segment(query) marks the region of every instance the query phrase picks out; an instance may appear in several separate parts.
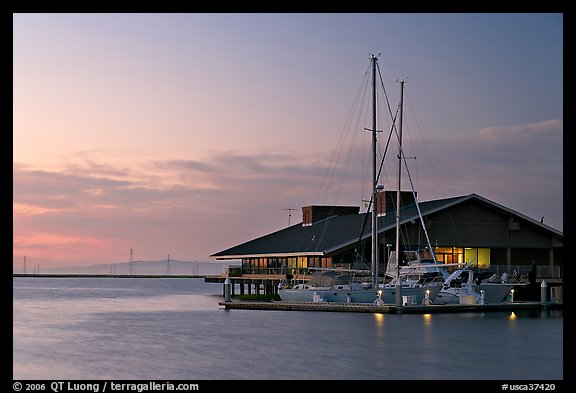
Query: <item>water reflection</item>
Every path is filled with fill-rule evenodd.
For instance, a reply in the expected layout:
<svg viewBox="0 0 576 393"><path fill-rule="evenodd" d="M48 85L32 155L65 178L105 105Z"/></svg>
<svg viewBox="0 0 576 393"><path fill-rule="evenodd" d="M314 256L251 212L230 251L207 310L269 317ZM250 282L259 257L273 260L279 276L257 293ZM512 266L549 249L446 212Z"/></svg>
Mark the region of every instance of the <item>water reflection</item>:
<svg viewBox="0 0 576 393"><path fill-rule="evenodd" d="M515 320L510 322L511 312L432 314L370 314L291 311L220 310L218 304L222 297L220 286L185 279L154 280L78 279L60 280L14 280L13 321L13 377L35 379L250 379L542 379L562 378L562 310L514 310ZM474 367L461 367L475 358ZM418 371L407 365L418 364Z"/></svg>
<svg viewBox="0 0 576 393"><path fill-rule="evenodd" d="M373 315L376 323L376 327L379 328L383 327L384 321L384 314L380 313L374 313Z"/></svg>
<svg viewBox="0 0 576 393"><path fill-rule="evenodd" d="M422 316L423 318L425 328L426 327L430 327L432 322L432 314L423 314Z"/></svg>

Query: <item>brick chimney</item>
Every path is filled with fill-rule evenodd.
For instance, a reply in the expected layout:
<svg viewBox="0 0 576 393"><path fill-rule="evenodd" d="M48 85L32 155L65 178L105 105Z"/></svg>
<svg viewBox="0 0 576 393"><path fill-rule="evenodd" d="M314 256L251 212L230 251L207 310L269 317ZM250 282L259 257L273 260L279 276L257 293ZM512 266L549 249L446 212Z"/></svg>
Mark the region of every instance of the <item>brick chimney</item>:
<svg viewBox="0 0 576 393"><path fill-rule="evenodd" d="M396 190L386 190L382 191L376 193L376 200L377 214L380 218L380 216L385 216L389 212L394 212L396 207ZM400 201L401 207L415 203L414 198L412 191L400 191Z"/></svg>
<svg viewBox="0 0 576 393"><path fill-rule="evenodd" d="M327 218L335 216L358 214L360 208L356 206L332 206L312 205L310 206L302 207L303 226L310 226L314 223Z"/></svg>

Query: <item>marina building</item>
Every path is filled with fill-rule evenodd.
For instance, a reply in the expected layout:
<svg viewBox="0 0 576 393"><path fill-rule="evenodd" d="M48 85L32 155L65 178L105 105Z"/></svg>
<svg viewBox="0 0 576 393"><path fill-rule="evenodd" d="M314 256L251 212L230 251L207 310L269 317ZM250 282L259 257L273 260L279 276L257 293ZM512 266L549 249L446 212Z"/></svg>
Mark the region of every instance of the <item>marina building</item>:
<svg viewBox="0 0 576 393"><path fill-rule="evenodd" d="M537 220L475 194L426 201L416 204L412 192L402 191L400 201L399 218L401 250L413 250L432 247L439 263L469 263L481 269L488 269L499 275L505 272L510 276L527 277L530 271L536 269L536 280L559 284L562 280L563 260L563 233ZM371 225L369 212L360 213L360 207L314 205L302 207L302 222L210 255L213 259L235 261L228 268L226 276L232 279L232 284L239 284L240 293L274 293L279 282L287 277L305 280L317 269L371 269ZM395 251L396 237L396 191L380 191L376 197L379 272L383 275L391 251Z"/></svg>

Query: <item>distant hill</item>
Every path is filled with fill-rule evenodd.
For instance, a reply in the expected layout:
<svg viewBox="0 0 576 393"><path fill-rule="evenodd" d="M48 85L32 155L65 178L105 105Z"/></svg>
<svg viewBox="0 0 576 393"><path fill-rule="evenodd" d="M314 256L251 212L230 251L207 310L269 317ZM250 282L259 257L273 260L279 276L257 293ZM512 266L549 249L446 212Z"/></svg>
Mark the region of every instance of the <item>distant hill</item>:
<svg viewBox="0 0 576 393"><path fill-rule="evenodd" d="M201 275L217 275L223 272L226 266L238 264L239 263L223 262L194 262L174 260L170 260L169 266L167 260L157 261L145 261L139 260L133 262L133 270L132 274L178 274ZM41 269L40 273L79 274L130 274L130 262L116 262L118 263L100 264L85 266L72 266ZM22 273L16 271L13 273Z"/></svg>

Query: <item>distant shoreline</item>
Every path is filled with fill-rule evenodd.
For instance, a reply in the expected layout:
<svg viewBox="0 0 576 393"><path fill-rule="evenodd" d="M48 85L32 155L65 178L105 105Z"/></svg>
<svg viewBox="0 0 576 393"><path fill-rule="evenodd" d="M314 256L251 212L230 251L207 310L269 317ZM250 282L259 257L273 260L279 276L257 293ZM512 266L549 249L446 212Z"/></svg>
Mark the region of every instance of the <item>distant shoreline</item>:
<svg viewBox="0 0 576 393"><path fill-rule="evenodd" d="M203 275L181 274L135 274L131 275L127 274L104 274L60 273L32 273L28 274L18 273L13 273L13 277L21 277L56 278L204 278L218 275Z"/></svg>

